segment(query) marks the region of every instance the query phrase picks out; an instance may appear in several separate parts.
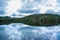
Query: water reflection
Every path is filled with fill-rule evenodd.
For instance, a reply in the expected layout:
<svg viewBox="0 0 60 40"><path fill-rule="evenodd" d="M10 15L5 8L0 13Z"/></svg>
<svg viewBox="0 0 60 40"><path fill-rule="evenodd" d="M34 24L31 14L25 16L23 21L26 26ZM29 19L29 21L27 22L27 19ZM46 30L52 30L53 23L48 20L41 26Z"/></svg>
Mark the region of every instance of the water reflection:
<svg viewBox="0 0 60 40"><path fill-rule="evenodd" d="M39 27L31 26L20 23L11 23L13 24L5 25L0 25L0 40L59 40L60 34L59 36L60 32L60 28L59 30L60 26L60 25L56 26L48 27Z"/></svg>

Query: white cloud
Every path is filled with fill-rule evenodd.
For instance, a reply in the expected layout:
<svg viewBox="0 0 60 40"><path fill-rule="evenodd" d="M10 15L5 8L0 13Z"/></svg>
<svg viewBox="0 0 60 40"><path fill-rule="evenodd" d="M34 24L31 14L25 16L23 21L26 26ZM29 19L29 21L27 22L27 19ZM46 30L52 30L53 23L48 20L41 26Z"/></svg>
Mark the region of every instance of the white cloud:
<svg viewBox="0 0 60 40"><path fill-rule="evenodd" d="M7 10L6 11L6 15L9 16L13 13L15 13L20 7L21 9L22 3L20 0L10 0L8 3Z"/></svg>
<svg viewBox="0 0 60 40"><path fill-rule="evenodd" d="M37 2L33 2L35 0L31 0L31 3L32 1L34 6L35 7L30 8L32 9L41 11L38 13L43 13L43 14L49 9L54 10L52 11L58 12L60 9L60 7L56 6L59 4L57 4L57 0L52 0L54 1L50 0L42 0L41 3ZM8 3L7 10L6 11L6 15L9 16L13 14L14 12L16 15L23 14L18 12L19 13L16 13L18 9L23 9L23 7L21 7L26 5L24 5L25 3L20 0L10 0ZM26 1L27 1L28 0L26 0Z"/></svg>
<svg viewBox="0 0 60 40"><path fill-rule="evenodd" d="M36 6L39 10L40 8L40 13L44 13L49 9L53 10L53 11L57 11L58 10L57 3L57 1L55 0L51 1L53 0L49 0L43 4L38 4L38 6ZM57 10L56 10L56 9L57 9Z"/></svg>

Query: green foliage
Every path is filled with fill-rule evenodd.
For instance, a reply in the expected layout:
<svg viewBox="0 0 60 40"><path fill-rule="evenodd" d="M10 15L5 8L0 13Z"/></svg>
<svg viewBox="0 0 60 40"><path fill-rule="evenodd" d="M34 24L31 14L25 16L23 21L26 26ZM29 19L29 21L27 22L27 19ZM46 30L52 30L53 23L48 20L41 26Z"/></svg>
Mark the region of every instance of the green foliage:
<svg viewBox="0 0 60 40"><path fill-rule="evenodd" d="M37 15L32 15L24 17L23 20L24 18L24 23L30 25L32 25L35 26L33 25L38 26L49 26L56 25L60 24L60 16L55 14L35 14Z"/></svg>
<svg viewBox="0 0 60 40"><path fill-rule="evenodd" d="M37 26L49 26L56 25L60 24L60 15L52 14L36 14L34 15L30 15L23 18L11 18L7 16L5 17L0 17L0 24L13 23L23 23L28 25Z"/></svg>

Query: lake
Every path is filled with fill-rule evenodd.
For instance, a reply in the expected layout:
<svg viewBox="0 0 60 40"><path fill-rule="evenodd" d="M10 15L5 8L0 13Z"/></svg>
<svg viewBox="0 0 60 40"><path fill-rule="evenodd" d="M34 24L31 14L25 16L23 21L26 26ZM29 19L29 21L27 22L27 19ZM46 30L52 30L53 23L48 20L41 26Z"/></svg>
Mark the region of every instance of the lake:
<svg viewBox="0 0 60 40"><path fill-rule="evenodd" d="M46 14L44 13L49 14L51 13L52 14L56 14L60 15L60 0L52 0L54 1L50 0L0 0L0 16L9 16L13 18L18 18L19 16L19 18L33 14ZM44 27L39 26L41 27L37 26L39 27L34 26L30 26L25 24L19 23L10 23L12 24L8 24L0 25L0 40L60 40L60 25L54 26L45 27L43 26ZM23 9L23 10L22 11L22 9Z"/></svg>
<svg viewBox="0 0 60 40"><path fill-rule="evenodd" d="M60 25L55 26L45 27L43 26L42 28L40 25L40 27L25 25L27 24L17 23L13 23L6 25L7 24L3 25L0 25L0 40L60 40Z"/></svg>

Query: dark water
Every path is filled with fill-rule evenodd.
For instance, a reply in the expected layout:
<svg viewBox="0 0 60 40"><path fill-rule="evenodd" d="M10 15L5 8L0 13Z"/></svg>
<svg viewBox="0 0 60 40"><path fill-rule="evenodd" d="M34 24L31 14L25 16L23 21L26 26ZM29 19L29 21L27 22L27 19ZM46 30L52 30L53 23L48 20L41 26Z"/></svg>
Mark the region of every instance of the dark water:
<svg viewBox="0 0 60 40"><path fill-rule="evenodd" d="M8 25L0 25L0 40L60 40L60 25L56 26L45 27L41 27L31 26L19 23L12 23Z"/></svg>

